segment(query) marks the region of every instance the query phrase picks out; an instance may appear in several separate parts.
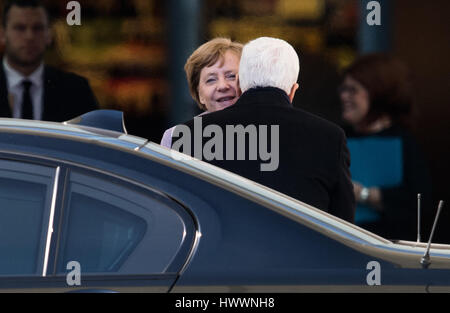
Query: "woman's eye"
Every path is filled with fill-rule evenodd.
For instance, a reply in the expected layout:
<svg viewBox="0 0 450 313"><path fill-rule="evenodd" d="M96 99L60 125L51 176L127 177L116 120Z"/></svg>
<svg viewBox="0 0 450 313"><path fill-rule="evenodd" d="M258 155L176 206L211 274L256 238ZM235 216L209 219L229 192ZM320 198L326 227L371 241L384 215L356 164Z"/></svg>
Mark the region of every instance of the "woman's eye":
<svg viewBox="0 0 450 313"><path fill-rule="evenodd" d="M231 74L226 77L229 79L233 80L237 77L236 76L235 74Z"/></svg>

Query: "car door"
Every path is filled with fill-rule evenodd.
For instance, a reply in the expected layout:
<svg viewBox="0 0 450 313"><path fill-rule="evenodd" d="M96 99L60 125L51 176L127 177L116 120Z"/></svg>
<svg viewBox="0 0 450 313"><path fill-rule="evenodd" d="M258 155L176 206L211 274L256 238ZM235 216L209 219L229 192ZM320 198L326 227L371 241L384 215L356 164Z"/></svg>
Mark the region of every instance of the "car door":
<svg viewBox="0 0 450 313"><path fill-rule="evenodd" d="M90 168L64 164L46 166L0 159L3 168L15 168L16 175L29 181L15 184L3 178L0 199L3 208L1 223L2 240L0 261L4 268L0 273L0 291L41 291L72 292L81 291L104 292L168 292L189 255L195 232L193 221L183 208L163 194L149 188L141 183L135 182ZM11 204L20 208L11 213ZM33 193L28 192L33 188L38 190ZM11 170L6 173L12 177Z"/></svg>
<svg viewBox="0 0 450 313"><path fill-rule="evenodd" d="M8 276L33 277L43 276L45 256L49 254L46 245L54 183L56 176L56 168L52 167L28 163L17 162L12 160L0 159L0 278L0 288L4 287L3 278Z"/></svg>

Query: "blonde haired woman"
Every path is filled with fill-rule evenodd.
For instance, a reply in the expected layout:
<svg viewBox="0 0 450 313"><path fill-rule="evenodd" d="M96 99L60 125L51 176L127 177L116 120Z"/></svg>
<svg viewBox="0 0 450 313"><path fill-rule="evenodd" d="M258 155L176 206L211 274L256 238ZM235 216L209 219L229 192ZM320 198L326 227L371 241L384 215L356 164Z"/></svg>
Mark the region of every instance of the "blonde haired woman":
<svg viewBox="0 0 450 313"><path fill-rule="evenodd" d="M227 38L215 38L205 43L195 50L188 59L184 67L186 74L190 92L192 97L197 103L200 109L206 111L200 115L224 109L234 104L241 94L238 80L239 64L243 46L241 43L234 42ZM165 131L161 141L161 145L170 148L172 144L172 134L175 126Z"/></svg>

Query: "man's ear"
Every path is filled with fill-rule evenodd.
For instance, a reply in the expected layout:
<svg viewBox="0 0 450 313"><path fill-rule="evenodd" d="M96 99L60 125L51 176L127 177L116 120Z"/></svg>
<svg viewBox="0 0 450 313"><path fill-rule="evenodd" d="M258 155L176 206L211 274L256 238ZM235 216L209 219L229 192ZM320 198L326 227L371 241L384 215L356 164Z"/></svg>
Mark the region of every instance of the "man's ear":
<svg viewBox="0 0 450 313"><path fill-rule="evenodd" d="M299 85L300 84L296 83L291 87L291 90L288 96L290 100L291 104L294 98L294 96L296 92L299 87Z"/></svg>
<svg viewBox="0 0 450 313"><path fill-rule="evenodd" d="M236 75L238 90L237 90L239 98L242 94L242 91L240 87L239 76L239 74L236 74Z"/></svg>

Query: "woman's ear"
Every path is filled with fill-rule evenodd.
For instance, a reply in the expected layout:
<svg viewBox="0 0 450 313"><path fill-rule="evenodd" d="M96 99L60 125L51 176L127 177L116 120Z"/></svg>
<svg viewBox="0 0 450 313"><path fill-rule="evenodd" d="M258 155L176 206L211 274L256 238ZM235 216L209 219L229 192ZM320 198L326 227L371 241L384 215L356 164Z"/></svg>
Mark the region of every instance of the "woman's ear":
<svg viewBox="0 0 450 313"><path fill-rule="evenodd" d="M202 106L205 106L205 100L199 93L199 101Z"/></svg>

